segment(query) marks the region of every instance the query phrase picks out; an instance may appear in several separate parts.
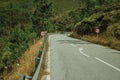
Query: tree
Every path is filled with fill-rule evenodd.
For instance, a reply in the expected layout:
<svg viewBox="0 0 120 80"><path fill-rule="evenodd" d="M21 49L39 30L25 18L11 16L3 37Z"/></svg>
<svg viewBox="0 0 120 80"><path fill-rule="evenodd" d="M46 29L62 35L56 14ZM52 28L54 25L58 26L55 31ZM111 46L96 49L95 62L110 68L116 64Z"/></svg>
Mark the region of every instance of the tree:
<svg viewBox="0 0 120 80"><path fill-rule="evenodd" d="M101 5L106 4L106 0L98 0L98 4Z"/></svg>
<svg viewBox="0 0 120 80"><path fill-rule="evenodd" d="M8 71L12 70L12 66L16 61L24 52L29 46L28 47L28 42L32 42L36 37L36 33L33 31L32 27L32 23L31 16L33 15L32 11L33 13L33 1L31 0L27 1L29 0L1 0L0 3L0 42L1 40L0 47L0 74L5 71L4 70L5 66L8 68Z"/></svg>
<svg viewBox="0 0 120 80"><path fill-rule="evenodd" d="M53 15L52 8L52 3L48 2L48 0L36 0L34 1L35 7L35 12L34 12L32 20L33 20L33 26L37 33L38 33L43 30L46 30L47 24L48 19Z"/></svg>

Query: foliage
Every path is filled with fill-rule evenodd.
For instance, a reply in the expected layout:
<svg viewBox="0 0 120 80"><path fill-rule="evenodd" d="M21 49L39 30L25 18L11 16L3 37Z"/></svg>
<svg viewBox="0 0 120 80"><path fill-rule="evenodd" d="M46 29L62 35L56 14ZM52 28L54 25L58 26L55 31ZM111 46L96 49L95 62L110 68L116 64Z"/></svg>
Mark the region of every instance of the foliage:
<svg viewBox="0 0 120 80"><path fill-rule="evenodd" d="M0 47L0 64L1 62L0 69L2 73L5 67L12 68L12 66L16 61L24 52L29 46L28 45L29 42L34 41L32 40L39 36L40 31L45 30L46 30L49 32L53 32L58 30L65 31L65 30L70 31L72 28L73 30L73 25L78 22L80 18L79 15L75 15L76 13L72 12L68 14L70 15L64 16L62 17L57 20L55 19L52 20L48 18L54 17L52 16L54 15L53 8L53 3L47 0L23 0L1 0L0 3L0 40L1 40ZM71 7L73 10L73 8L78 6L80 1L79 0L75 0L74 2L78 4L77 6L75 3L74 7L72 8L73 0L68 3L69 2L64 0L62 1L63 3L65 2L69 4L69 6L68 8L67 6L66 10L71 9L69 7ZM65 4L64 4L65 7L67 5ZM63 19L63 17L65 17L67 18L65 18ZM63 26L67 26L66 28ZM63 4L61 5L63 6Z"/></svg>
<svg viewBox="0 0 120 80"><path fill-rule="evenodd" d="M53 17L52 4L52 3L47 0L36 0L34 1L35 5L35 10L32 18L33 24L33 26L36 32L38 32L38 35L42 29L43 31L47 29L48 23L48 17L49 19L52 15Z"/></svg>
<svg viewBox="0 0 120 80"><path fill-rule="evenodd" d="M79 7L79 4L80 0L49 0L53 2L56 13L61 14L61 13L65 13L66 11L73 10Z"/></svg>
<svg viewBox="0 0 120 80"><path fill-rule="evenodd" d="M16 63L19 58L29 47L29 43L34 41L34 39L37 39L39 35L39 30L41 31L43 27L41 26L43 25L42 21L44 22L44 26L49 25L46 21L50 21L48 19L51 15L52 17L52 3L51 3L46 0L1 0L0 3L0 42L1 40L0 47L0 73L3 73L7 68L7 72L8 71L12 70L12 67L14 63ZM43 18L44 16L44 20Z"/></svg>
<svg viewBox="0 0 120 80"><path fill-rule="evenodd" d="M72 18L71 18L66 14L62 15L59 15L51 19L51 22L54 23L55 29L55 31L64 31L62 32L67 31L71 31L72 27L74 24Z"/></svg>
<svg viewBox="0 0 120 80"><path fill-rule="evenodd" d="M40 31L45 30L49 32L62 31L70 31L74 30L77 34L82 35L90 34L90 33L94 35L94 33L92 33L96 27L101 29L101 33L104 33L108 35L108 34L115 37L115 38L119 39L120 33L120 27L119 23L120 18L119 13L120 15L120 0L61 0L61 4L57 2L60 0L52 0L54 2L52 3L51 4L50 0L0 0L0 42L1 40L0 47L0 72L3 73L7 66L7 70L11 70L12 66L16 61L24 52L29 46L29 42L31 42L39 36ZM58 9L58 13L62 14L57 15L56 12L54 12L53 8ZM63 11L67 11L63 13L61 13ZM52 5L55 4L55 6Z"/></svg>
<svg viewBox="0 0 120 80"><path fill-rule="evenodd" d="M109 30L112 34L112 31L113 30L115 30L114 33L113 33L116 38L117 38L119 34L118 30L119 32L119 30L118 26L119 26L118 23L119 23L119 19L120 19L118 15L119 13L120 15L120 10L116 8L117 7L117 4L116 7L114 5L114 8L115 9L111 9L113 8L113 6L111 6L112 8L109 7L105 9L107 10L98 11L100 12L96 13L95 13L89 17L84 18L84 19L75 25L75 29L76 33L80 35L93 34L95 33L95 29L98 28L101 30L101 33L105 32L109 29L108 28L111 29L108 27L111 27L112 28L111 25L112 25L114 26L111 30L111 31ZM117 26L113 25L114 24L113 23L118 25L116 25ZM111 10L109 10L110 8Z"/></svg>

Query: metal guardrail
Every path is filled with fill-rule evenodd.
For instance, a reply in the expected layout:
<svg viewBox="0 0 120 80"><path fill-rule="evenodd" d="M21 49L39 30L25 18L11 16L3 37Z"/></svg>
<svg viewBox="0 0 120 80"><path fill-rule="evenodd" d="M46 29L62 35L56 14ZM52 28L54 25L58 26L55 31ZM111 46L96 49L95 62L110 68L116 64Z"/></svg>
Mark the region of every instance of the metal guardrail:
<svg viewBox="0 0 120 80"><path fill-rule="evenodd" d="M36 66L37 64L35 72L33 76L33 77L27 75L23 75L21 76L21 80L37 80L38 79L38 75L39 75L42 63L45 52L47 41L47 36L45 36L44 44L42 45L44 45L42 51L39 50L38 55L39 56L35 58Z"/></svg>

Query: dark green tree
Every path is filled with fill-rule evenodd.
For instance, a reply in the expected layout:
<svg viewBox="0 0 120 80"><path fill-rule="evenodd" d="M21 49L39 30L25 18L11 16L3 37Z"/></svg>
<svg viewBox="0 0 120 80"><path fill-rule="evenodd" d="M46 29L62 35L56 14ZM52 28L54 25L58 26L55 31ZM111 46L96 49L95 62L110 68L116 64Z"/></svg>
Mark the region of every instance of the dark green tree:
<svg viewBox="0 0 120 80"><path fill-rule="evenodd" d="M98 0L98 5L101 5L106 4L107 1L105 0Z"/></svg>
<svg viewBox="0 0 120 80"><path fill-rule="evenodd" d="M47 29L47 27L48 19L53 15L52 8L52 3L48 2L48 0L36 0L34 1L35 7L35 12L34 12L32 20L33 20L33 26L36 32L38 33L43 30L43 31Z"/></svg>
<svg viewBox="0 0 120 80"><path fill-rule="evenodd" d="M28 47L28 43L34 41L32 40L36 38L36 33L33 31L32 26L32 22L31 18L33 14L33 0L1 0L0 3L0 42L1 40L0 47L0 73L4 72L4 67L7 66L8 68L8 70L12 70L12 66L16 61L24 52L29 46Z"/></svg>

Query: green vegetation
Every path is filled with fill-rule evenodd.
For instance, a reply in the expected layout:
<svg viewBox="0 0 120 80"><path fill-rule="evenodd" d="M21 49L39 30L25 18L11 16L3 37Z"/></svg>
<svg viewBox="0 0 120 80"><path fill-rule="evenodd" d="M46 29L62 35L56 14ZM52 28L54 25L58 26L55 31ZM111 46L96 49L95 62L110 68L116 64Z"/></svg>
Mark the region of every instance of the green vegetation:
<svg viewBox="0 0 120 80"><path fill-rule="evenodd" d="M49 0L53 2L55 9L56 13L61 14L61 12L64 13L70 10L73 10L79 7L80 0Z"/></svg>
<svg viewBox="0 0 120 80"><path fill-rule="evenodd" d="M13 63L15 63L16 59L18 59L22 54L28 47L28 42L32 36L33 40L36 36L36 33L32 32L32 27L31 25L32 23L30 19L31 14L32 16L31 11L32 13L31 8L31 3L27 3L27 2L23 4L23 1L19 1L19 4L17 0L11 1L13 0L7 0L9 1L5 0L7 1L1 1L0 10L0 34L1 32L0 39L1 43L0 44L0 72L3 72L5 67L8 68L12 68Z"/></svg>
<svg viewBox="0 0 120 80"><path fill-rule="evenodd" d="M90 41L107 45L113 48L119 49L120 51L120 40L119 42L120 36L120 0L60 0L62 1L56 0L0 0L0 73L3 73L6 69L9 73L12 68L13 68L13 64L16 63L20 56L22 56L25 51L29 48L29 44L40 37L40 32L44 30L47 30L48 32L67 31L73 31L73 32L72 36L75 37ZM95 40L96 36L95 29L97 28L101 29L100 30L100 40L98 41Z"/></svg>
<svg viewBox="0 0 120 80"><path fill-rule="evenodd" d="M49 18L53 16L52 3L51 3L46 0L36 0L35 2L34 0L36 10L35 11L32 18L33 24L33 26L36 32L40 32L40 30L43 31L47 30L48 25L49 26L48 22L49 24Z"/></svg>
<svg viewBox="0 0 120 80"><path fill-rule="evenodd" d="M90 8L90 11L87 12L87 15L85 15L85 12L82 19L77 23L76 23L73 35L72 36L83 39L89 41L97 43L108 46L112 48L114 48L120 50L120 40L119 42L120 36L119 38L120 34L120 15L119 17L120 13L120 5L117 0L116 2L118 3L115 3L115 0L114 1L114 2L106 2L106 3L101 5L101 6L95 4L93 8ZM99 41L96 41L98 40L94 38L95 37L96 37L95 29L98 28L100 29L99 37ZM82 15L82 11L80 11L81 16ZM91 38L89 37L90 35L91 37ZM93 38L95 39L93 41ZM107 4L109 5L104 5Z"/></svg>
<svg viewBox="0 0 120 80"><path fill-rule="evenodd" d="M73 34L71 36L75 37L89 41L102 44L102 45L106 45L116 49L120 50L120 46L117 45L120 45L120 40L119 42L120 36L120 17L120 0L70 0L70 2L73 1L75 1L74 5L78 5L79 2L79 7L75 7L74 9L70 7L70 5L66 5L67 4L67 0L66 1L64 0L63 2L57 3L57 0L53 0L55 4L60 4L55 6L60 8L58 10L62 11L62 9L68 9L68 6L69 8L69 10L65 11L67 12L62 13L51 19L52 22L57 26L56 29L59 30L64 31L62 30L69 31L73 31ZM100 29L100 36L99 41L97 41L96 36L95 29L98 28ZM92 40L93 36L95 37L94 40ZM63 5L59 3L65 3ZM86 36L90 36L89 38ZM90 38L91 36L91 40ZM71 5L72 6L72 3Z"/></svg>
<svg viewBox="0 0 120 80"><path fill-rule="evenodd" d="M44 27L46 28L49 21L49 19L52 15L52 4L46 0L0 0L0 74L3 73L6 69L9 73L12 70L14 62L15 64L21 55L29 48L29 44L32 43L33 43L34 40L40 37L40 31L42 31Z"/></svg>

